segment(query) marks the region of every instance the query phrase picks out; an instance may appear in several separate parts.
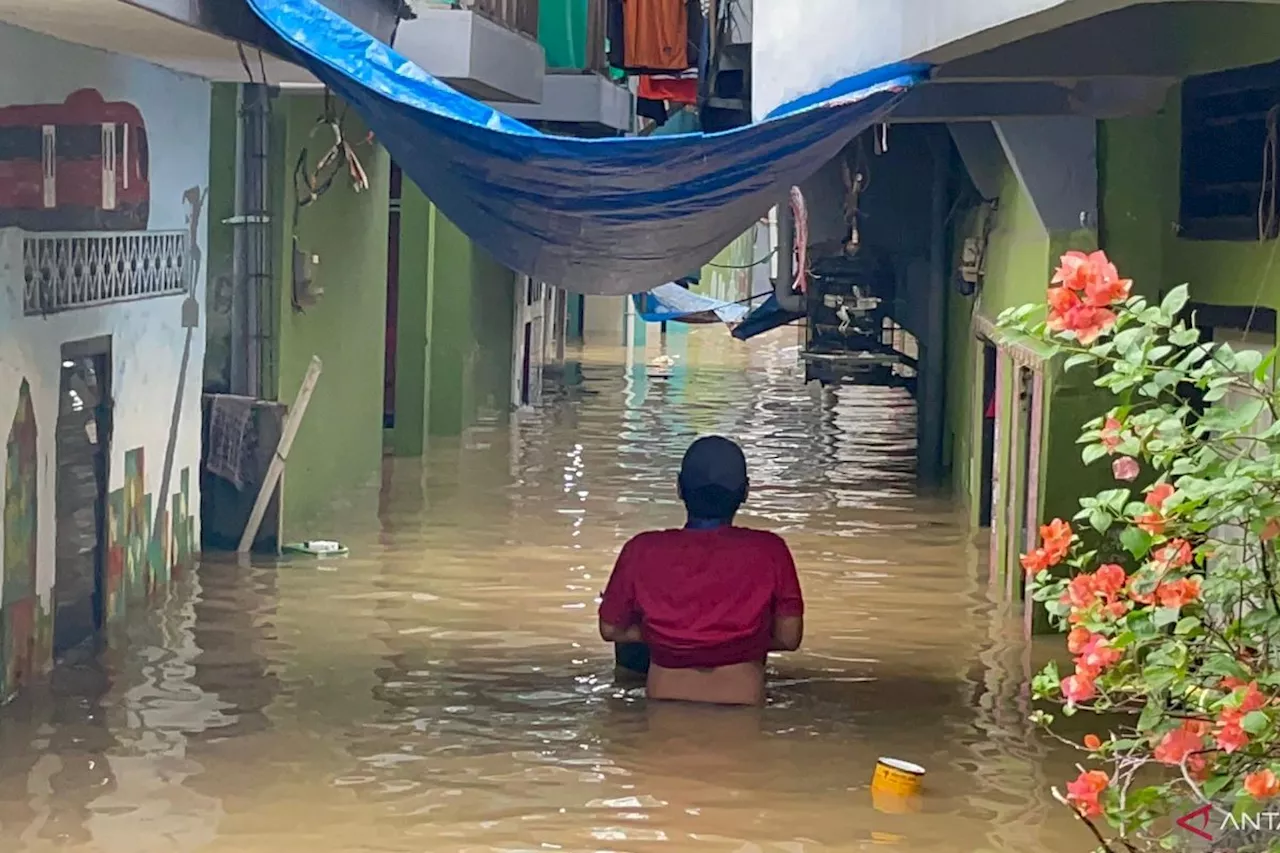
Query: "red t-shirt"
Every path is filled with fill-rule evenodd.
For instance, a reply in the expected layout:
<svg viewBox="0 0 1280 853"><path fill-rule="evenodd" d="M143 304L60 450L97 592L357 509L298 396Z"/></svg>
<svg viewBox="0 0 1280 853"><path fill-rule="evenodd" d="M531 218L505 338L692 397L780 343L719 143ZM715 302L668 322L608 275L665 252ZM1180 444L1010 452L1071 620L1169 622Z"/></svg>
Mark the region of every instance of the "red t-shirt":
<svg viewBox="0 0 1280 853"><path fill-rule="evenodd" d="M643 533L630 540L622 549L602 599L599 618L623 629L639 623L653 663L664 668L708 668L764 660L771 646L774 616L803 616L803 601L794 561L785 541L773 533L734 527L687 529Z"/></svg>

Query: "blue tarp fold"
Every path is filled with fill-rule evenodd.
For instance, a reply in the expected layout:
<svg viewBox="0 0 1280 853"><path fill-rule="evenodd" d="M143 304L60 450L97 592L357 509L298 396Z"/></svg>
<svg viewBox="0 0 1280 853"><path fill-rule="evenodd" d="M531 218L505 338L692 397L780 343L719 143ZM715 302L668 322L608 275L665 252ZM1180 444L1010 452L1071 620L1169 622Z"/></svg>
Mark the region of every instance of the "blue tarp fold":
<svg viewBox="0 0 1280 853"><path fill-rule="evenodd" d="M700 267L751 226L793 186L811 175L864 129L881 118L927 71L922 65L895 65L851 78L792 108L782 108L766 121L723 133L612 139L584 139L546 135L448 87L315 0L248 0L249 5L296 53L296 60L353 106L406 173L461 230L502 264L555 286L578 292L619 295L646 291Z"/></svg>
<svg viewBox="0 0 1280 853"><path fill-rule="evenodd" d="M643 321L652 323L671 322L700 323L722 322L728 324L736 324L748 315L749 309L745 303L727 302L693 292L674 283L667 283L647 292L633 295L638 314Z"/></svg>

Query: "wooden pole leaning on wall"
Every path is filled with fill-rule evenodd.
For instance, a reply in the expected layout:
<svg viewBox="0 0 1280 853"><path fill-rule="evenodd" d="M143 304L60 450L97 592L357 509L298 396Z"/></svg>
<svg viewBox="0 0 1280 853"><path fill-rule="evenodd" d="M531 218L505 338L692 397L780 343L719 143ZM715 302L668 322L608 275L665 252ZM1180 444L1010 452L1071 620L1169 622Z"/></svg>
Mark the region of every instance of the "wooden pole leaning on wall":
<svg viewBox="0 0 1280 853"><path fill-rule="evenodd" d="M249 552L260 528L272 495L284 471L285 464L293 442L320 375L323 363L314 355L295 398L285 417L279 442L260 489L237 551L242 554Z"/></svg>

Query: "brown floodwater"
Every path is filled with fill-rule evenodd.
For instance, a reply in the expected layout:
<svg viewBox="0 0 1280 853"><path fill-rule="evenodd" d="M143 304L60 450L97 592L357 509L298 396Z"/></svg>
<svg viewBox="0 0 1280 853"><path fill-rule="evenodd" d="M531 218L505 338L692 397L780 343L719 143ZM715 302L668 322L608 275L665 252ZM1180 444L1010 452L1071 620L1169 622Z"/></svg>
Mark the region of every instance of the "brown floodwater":
<svg viewBox="0 0 1280 853"><path fill-rule="evenodd" d="M388 462L376 519L344 506L328 533L351 546L347 559L247 565L208 557L198 573L181 580L158 610L132 618L124 641L0 711L0 851L69 850L111 853L353 851L697 851L733 853L880 850L1052 853L1090 849L1089 838L1048 792L1072 772L1072 761L1029 726L1026 684L1035 654L1022 639L1018 611L987 586L985 561L960 512L944 498L918 497L913 476L914 408L909 396L889 389L804 387L789 335L743 346L710 328L670 342L674 366L648 367L656 348L627 360L620 349L578 352L539 408L435 447L426 460ZM746 445L754 489L742 522L785 534L795 552L809 606L805 649L771 663L768 707L757 711L649 705L633 686L614 684L611 651L596 638L595 602L621 543L640 530L682 522L673 479L687 442L707 431L731 435ZM880 754L918 762L929 770L917 813L877 811L868 784Z"/></svg>

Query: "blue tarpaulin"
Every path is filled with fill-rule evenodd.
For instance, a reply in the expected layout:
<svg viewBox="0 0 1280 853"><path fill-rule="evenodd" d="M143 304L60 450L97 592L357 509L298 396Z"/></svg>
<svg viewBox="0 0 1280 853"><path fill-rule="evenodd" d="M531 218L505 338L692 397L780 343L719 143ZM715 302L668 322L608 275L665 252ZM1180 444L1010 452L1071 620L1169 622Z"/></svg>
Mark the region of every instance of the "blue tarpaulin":
<svg viewBox="0 0 1280 853"><path fill-rule="evenodd" d="M404 171L462 231L504 265L552 285L578 292L619 295L646 291L701 267L845 146L854 136L884 116L904 92L928 72L923 66L902 64L862 74L776 112L766 121L726 132L635 138L587 139L546 135L452 89L315 0L248 0L249 5L296 53L295 59L353 106Z"/></svg>
<svg viewBox="0 0 1280 853"><path fill-rule="evenodd" d="M633 295L638 314L643 321L652 323L671 322L702 323L722 322L728 324L735 324L742 321L749 312L748 305L741 303L727 302L693 292L674 283L667 283L645 293Z"/></svg>

